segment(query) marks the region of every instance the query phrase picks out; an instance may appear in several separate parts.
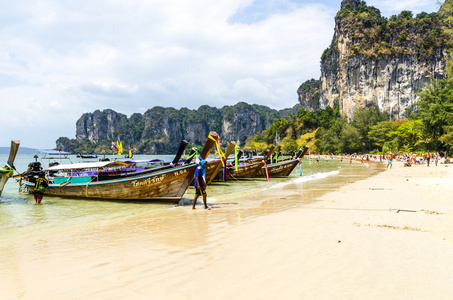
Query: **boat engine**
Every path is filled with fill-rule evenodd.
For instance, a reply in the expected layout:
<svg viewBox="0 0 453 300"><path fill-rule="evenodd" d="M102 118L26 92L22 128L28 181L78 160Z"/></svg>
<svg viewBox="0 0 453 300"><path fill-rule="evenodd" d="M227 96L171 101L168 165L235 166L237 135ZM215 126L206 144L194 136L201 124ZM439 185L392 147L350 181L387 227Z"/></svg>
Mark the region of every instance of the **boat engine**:
<svg viewBox="0 0 453 300"><path fill-rule="evenodd" d="M40 162L33 162L28 165L28 169L27 170L24 174L25 177L29 177L38 176L43 170Z"/></svg>

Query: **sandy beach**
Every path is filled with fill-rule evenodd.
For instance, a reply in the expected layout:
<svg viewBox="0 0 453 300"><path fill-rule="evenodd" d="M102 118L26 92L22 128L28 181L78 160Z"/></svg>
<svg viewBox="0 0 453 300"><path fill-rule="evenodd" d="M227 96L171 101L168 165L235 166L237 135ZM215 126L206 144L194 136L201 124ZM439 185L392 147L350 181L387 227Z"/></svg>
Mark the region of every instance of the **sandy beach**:
<svg viewBox="0 0 453 300"><path fill-rule="evenodd" d="M195 212L188 206L175 208L166 214L137 216L114 222L99 222L96 227L80 226L70 230L56 231L39 237L7 242L2 246L12 250L2 260L0 288L3 299L428 299L450 299L453 292L453 165L403 167L401 163L395 163L393 167L367 179L345 184L341 188L325 193L301 206L248 218L248 209L238 209L233 205L217 203L211 211L201 209L201 204ZM278 197L287 201L300 196L272 191L264 191L259 195L243 195L255 197L261 201L260 210L272 210L272 199Z"/></svg>

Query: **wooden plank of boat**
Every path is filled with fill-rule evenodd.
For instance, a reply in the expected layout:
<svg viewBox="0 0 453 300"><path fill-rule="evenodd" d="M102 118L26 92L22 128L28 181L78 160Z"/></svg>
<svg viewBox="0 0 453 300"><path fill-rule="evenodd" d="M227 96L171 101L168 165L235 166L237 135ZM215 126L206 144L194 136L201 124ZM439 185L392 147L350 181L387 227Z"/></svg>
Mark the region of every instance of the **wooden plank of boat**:
<svg viewBox="0 0 453 300"><path fill-rule="evenodd" d="M289 176L294 169L296 167L300 160L305 155L309 148L308 146L305 146L303 151L301 150L300 149L296 157L297 158L287 160L277 163L267 165L267 168L268 174L270 178L275 177L285 177ZM262 167L262 173L266 178L266 167Z"/></svg>
<svg viewBox="0 0 453 300"><path fill-rule="evenodd" d="M11 143L10 149L10 153L8 159L8 160L4 167L0 169L0 197L1 195L4 187L6 183L11 176L13 172L14 165L14 161L20 144L20 140L12 140Z"/></svg>

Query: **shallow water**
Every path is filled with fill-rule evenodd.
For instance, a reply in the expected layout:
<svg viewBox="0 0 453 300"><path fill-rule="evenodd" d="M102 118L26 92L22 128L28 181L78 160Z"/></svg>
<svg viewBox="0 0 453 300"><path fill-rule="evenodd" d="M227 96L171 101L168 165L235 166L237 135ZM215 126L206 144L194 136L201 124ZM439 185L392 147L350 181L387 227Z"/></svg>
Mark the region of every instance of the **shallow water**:
<svg viewBox="0 0 453 300"><path fill-rule="evenodd" d="M199 265L184 265L185 258L196 256L206 260L219 250L215 248L233 238L223 234L225 227L256 221L261 216L300 207L314 201L323 194L336 189L346 183L370 177L386 168L385 164L365 165L355 162L351 165L337 160L321 159L318 166L305 158L302 163L302 169L296 168L288 178L271 178L269 182L263 177L253 180L213 183L208 189L208 203L213 209L207 213L199 201L196 212L191 209L194 188L190 187L184 196L181 205L148 202L140 203L64 199L56 197L44 197L43 205L34 205L33 196L18 193L18 184L10 178L0 200L0 277L5 279L0 282L0 290L6 291L5 299L28 298L60 299L65 298L122 298L126 292L159 288L159 282L164 283L176 276L183 279ZM15 163L16 168L22 172L33 159L31 155L19 155ZM35 277L52 279L48 284L35 283ZM5 161L7 156L0 156L0 161Z"/></svg>
<svg viewBox="0 0 453 300"><path fill-rule="evenodd" d="M214 209L235 206L245 209L254 208L255 214L259 214L257 206L268 195L272 194L272 199L268 199L266 213L287 209L312 201L322 193L336 188L344 183L371 176L382 168L381 164L366 166L355 163L351 166L346 162L341 163L339 160L321 159L319 166L305 158L302 163L302 168L297 167L288 178L272 178L268 182L263 176L252 180L217 182L208 187L208 202ZM60 230L66 227L133 216L152 211L163 213L177 206L173 204L149 202L123 202L71 199L45 196L42 205L36 207L32 196L18 193L19 184L14 179L10 179L7 183L0 199L0 239L16 238L28 235L33 235L35 231L54 230L56 225ZM34 161L33 155L18 155L14 165L20 173L27 169L28 163ZM194 193L194 188L190 186L179 205L191 205ZM139 156L135 159L171 158L171 156ZM87 160L79 159L74 156L70 156L73 163ZM6 161L8 155L0 155L0 161ZM197 207L203 208L200 202Z"/></svg>

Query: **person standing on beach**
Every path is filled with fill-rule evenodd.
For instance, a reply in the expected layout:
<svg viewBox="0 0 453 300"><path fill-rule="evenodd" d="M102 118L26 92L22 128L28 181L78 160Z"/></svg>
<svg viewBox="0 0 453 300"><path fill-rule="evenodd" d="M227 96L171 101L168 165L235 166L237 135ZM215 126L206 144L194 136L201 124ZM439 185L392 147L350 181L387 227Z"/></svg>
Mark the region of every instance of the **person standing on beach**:
<svg viewBox="0 0 453 300"><path fill-rule="evenodd" d="M196 193L193 201L193 205L192 209L196 209L196 203L199 196L202 195L203 197L204 207L209 210L211 209L207 204L207 199L206 186L207 188L206 179L206 173L205 164L207 163L206 160L201 160L199 163L198 167L196 169L194 176L194 184L196 191Z"/></svg>
<svg viewBox="0 0 453 300"><path fill-rule="evenodd" d="M42 199L46 189L48 187L48 183L46 179L45 178L44 172L40 172L38 176L38 178L33 178L35 177L29 179L31 183L32 182L36 184L35 185L32 193L33 193L34 198L35 202L35 205L41 204Z"/></svg>
<svg viewBox="0 0 453 300"><path fill-rule="evenodd" d="M387 169L390 165L390 169L392 168L392 164L393 156L392 154L389 154L388 159L388 163L386 167Z"/></svg>
<svg viewBox="0 0 453 300"><path fill-rule="evenodd" d="M426 156L427 165L429 168L430 163L431 155L429 150L428 149Z"/></svg>

